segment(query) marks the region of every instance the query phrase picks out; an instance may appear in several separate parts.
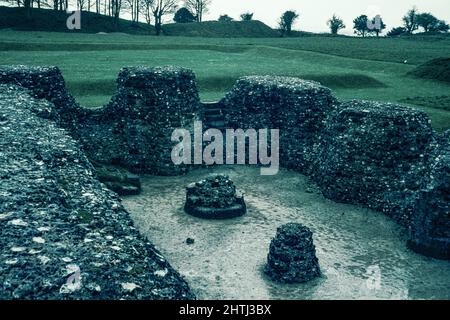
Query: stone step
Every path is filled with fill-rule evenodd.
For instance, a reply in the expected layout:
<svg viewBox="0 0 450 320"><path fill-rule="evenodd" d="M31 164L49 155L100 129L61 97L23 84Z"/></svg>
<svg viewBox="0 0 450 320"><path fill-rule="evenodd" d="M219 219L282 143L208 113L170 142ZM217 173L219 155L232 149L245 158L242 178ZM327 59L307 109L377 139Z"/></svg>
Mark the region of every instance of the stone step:
<svg viewBox="0 0 450 320"><path fill-rule="evenodd" d="M207 115L223 114L223 110L218 108L214 108L208 109L209 108L204 108L204 112L206 116Z"/></svg>
<svg viewBox="0 0 450 320"><path fill-rule="evenodd" d="M223 121L225 120L223 115L221 114L215 114L213 115L205 115L205 120L206 122L219 121Z"/></svg>
<svg viewBox="0 0 450 320"><path fill-rule="evenodd" d="M219 121L208 121L204 123L204 126L208 128L216 128L222 130L220 129L224 129L226 124L225 121L221 120L217 120Z"/></svg>
<svg viewBox="0 0 450 320"><path fill-rule="evenodd" d="M220 105L219 102L203 102L202 105L204 109L220 109Z"/></svg>

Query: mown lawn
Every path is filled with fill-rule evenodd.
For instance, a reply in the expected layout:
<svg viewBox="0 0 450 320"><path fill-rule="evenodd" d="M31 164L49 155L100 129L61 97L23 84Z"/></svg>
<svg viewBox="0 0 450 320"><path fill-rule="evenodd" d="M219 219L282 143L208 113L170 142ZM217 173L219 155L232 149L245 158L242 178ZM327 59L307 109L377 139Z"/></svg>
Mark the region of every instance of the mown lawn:
<svg viewBox="0 0 450 320"><path fill-rule="evenodd" d="M120 67L138 65L177 65L193 69L197 75L202 100L219 100L239 77L244 75L265 74L295 76L319 81L333 89L337 97L343 99L354 98L407 103L425 110L430 116L436 129L441 130L450 128L449 100L444 97L450 95L450 85L430 80L418 79L405 75L420 64L435 58L450 56L450 37L427 37L412 39L372 39L319 37L250 39L234 39L134 36L119 34L104 35L59 33L0 31L0 64L57 65L62 71L69 88L81 104L90 107L102 105L109 100L115 89L115 80Z"/></svg>

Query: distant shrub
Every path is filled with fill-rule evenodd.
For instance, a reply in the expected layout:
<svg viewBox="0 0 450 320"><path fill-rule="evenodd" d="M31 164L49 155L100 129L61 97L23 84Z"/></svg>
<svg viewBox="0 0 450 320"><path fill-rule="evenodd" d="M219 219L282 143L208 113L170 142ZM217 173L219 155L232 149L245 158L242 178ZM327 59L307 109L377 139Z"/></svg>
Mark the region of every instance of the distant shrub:
<svg viewBox="0 0 450 320"><path fill-rule="evenodd" d="M175 15L173 20L177 23L191 23L195 21L196 21L196 17L186 8L180 8L175 14Z"/></svg>
<svg viewBox="0 0 450 320"><path fill-rule="evenodd" d="M403 27L396 27L392 29L387 33L388 38L389 37L395 37L403 35L408 33L407 29Z"/></svg>
<svg viewBox="0 0 450 320"><path fill-rule="evenodd" d="M230 22L234 20L234 19L229 16L226 13L225 15L221 15L218 20L218 21L223 22Z"/></svg>
<svg viewBox="0 0 450 320"><path fill-rule="evenodd" d="M244 21L249 21L253 20L254 13L246 12L248 13L244 13L240 15L241 20Z"/></svg>

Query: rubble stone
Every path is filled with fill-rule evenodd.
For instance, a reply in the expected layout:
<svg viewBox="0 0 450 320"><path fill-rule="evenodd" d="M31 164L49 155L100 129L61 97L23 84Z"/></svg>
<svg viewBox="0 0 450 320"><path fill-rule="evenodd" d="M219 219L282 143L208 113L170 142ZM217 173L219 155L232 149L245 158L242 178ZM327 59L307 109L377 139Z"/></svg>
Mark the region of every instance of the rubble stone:
<svg viewBox="0 0 450 320"><path fill-rule="evenodd" d="M246 213L246 206L243 196L238 196L233 182L225 175L214 175L203 180L192 184L187 187L185 211L190 214L201 218L212 219L226 219L240 216Z"/></svg>
<svg viewBox="0 0 450 320"><path fill-rule="evenodd" d="M435 133L432 128L429 119L425 113L414 109L393 104L354 100L343 104L334 111L327 120L326 127L322 134L314 167L313 178L317 183L326 197L335 201L356 204L361 204L390 215L399 222L407 225L410 220L415 194L424 184L423 177L428 170L427 163L428 155L435 138Z"/></svg>
<svg viewBox="0 0 450 320"><path fill-rule="evenodd" d="M450 259L450 129L440 136L437 146L431 156L431 170L426 178L427 180L426 186L420 191L412 218L410 230L410 234L409 247L419 253L436 258L443 259Z"/></svg>
<svg viewBox="0 0 450 320"><path fill-rule="evenodd" d="M299 283L309 281L321 275L318 259L317 259L312 237L312 232L306 227L300 224L294 223L289 223L278 228L276 236L271 242L265 272L269 277L276 281L288 283Z"/></svg>
<svg viewBox="0 0 450 320"><path fill-rule="evenodd" d="M171 159L172 142L171 136L174 129L181 128L193 131L193 123L199 113L200 105L194 72L186 69L174 67L136 67L122 68L117 79L118 88L110 103L99 109L80 108L65 87L64 80L58 68L54 67L41 67L13 66L0 68L0 83L17 84L31 90L33 97L43 98L53 103L52 108L45 111L44 116L57 122L59 126L68 130L74 138L80 141L89 159L101 163L119 165L137 173L148 173L158 175L177 175L187 171L187 166L174 166Z"/></svg>
<svg viewBox="0 0 450 320"><path fill-rule="evenodd" d="M175 175L184 173L188 168L184 166L175 166L171 160L171 152L174 145L171 141L172 132L177 128L183 128L193 131L193 124L200 105L195 79L193 72L182 68L168 67L154 68L135 67L131 68L123 68L119 74L118 81L118 91L107 106L102 109L93 111L82 123L82 133L80 139L89 158L100 163L113 163L124 167L136 173L148 173L158 175Z"/></svg>
<svg viewBox="0 0 450 320"><path fill-rule="evenodd" d="M304 173L308 173L314 157L314 147L317 139L325 123L326 116L332 111L335 100L329 89L313 81L307 81L290 77L265 76L242 77L220 103L221 108L225 111L226 127L236 129L280 129L280 165L286 168L295 170Z"/></svg>
<svg viewBox="0 0 450 320"><path fill-rule="evenodd" d="M96 179L94 170L75 140L52 122L37 115L55 107L46 101L33 99L23 88L0 85L0 228L0 299L190 299L195 298L187 284L154 247L150 242L140 235L116 194L106 188ZM163 276L157 276L161 270L165 271Z"/></svg>

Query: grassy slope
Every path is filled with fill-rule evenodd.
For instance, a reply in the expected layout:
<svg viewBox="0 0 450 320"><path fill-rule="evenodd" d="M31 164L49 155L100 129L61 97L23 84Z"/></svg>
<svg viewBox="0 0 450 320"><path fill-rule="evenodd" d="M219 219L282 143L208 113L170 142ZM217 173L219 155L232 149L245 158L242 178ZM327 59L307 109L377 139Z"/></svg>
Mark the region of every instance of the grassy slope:
<svg viewBox="0 0 450 320"><path fill-rule="evenodd" d="M280 33L261 22L256 20L254 21L235 21L229 22L209 21L198 23L192 23L182 24L178 23L168 24L163 26L163 31L165 35L172 36L207 37L224 37L228 38L241 37L257 37L261 38L280 37Z"/></svg>
<svg viewBox="0 0 450 320"><path fill-rule="evenodd" d="M51 32L69 32L65 23L70 15L65 12L56 11L48 9L33 9L31 18L27 18L24 8L0 7L0 29L5 28L10 28L16 30L53 31ZM154 33L154 27L144 23L133 23L128 20L120 19L117 27L114 20L110 17L90 12L82 12L81 17L81 30L71 31L70 32L87 33L110 32L121 32L125 33L146 35Z"/></svg>
<svg viewBox="0 0 450 320"><path fill-rule="evenodd" d="M419 78L432 79L445 82L450 83L450 58L441 58L439 59L434 59L426 63L419 66L415 69L408 74L415 76Z"/></svg>
<svg viewBox="0 0 450 320"><path fill-rule="evenodd" d="M341 37L333 38L328 37L278 38L257 39L245 38L227 39L209 38L134 36L119 34L106 35L0 31L0 60L2 64L59 65L71 90L82 104L89 106L101 105L108 101L115 89L115 79L120 68L129 65L179 65L193 69L198 76L201 95L204 100L220 99L239 76L253 74L271 74L296 76L320 81L334 89L336 96L343 99L358 98L416 104L430 115L437 130L450 128L450 114L442 104L442 95L450 95L450 85L443 83L411 77L406 74L418 65L435 58L448 56L450 49L450 39L445 37L429 37L416 41L409 39L365 39ZM427 97L426 102L414 97Z"/></svg>

